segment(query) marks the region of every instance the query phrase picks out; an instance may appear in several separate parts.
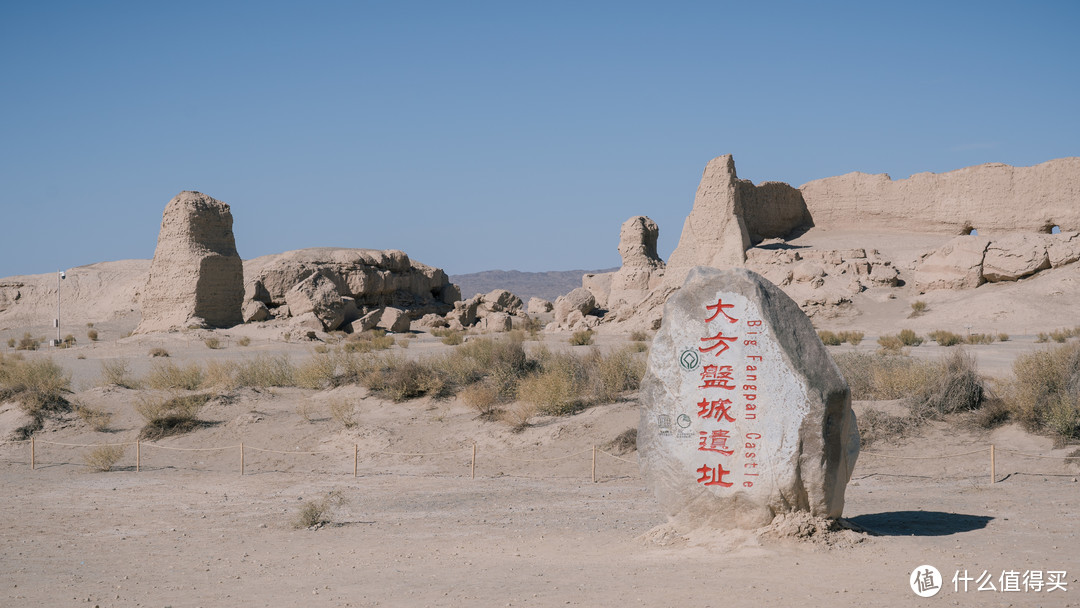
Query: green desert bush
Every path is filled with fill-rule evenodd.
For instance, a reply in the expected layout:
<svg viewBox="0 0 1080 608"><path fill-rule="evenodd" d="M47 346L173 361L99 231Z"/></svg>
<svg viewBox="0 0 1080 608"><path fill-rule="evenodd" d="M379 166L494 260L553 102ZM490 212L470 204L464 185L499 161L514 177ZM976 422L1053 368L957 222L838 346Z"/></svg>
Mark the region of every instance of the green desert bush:
<svg viewBox="0 0 1080 608"><path fill-rule="evenodd" d="M88 467L97 472L106 472L111 471L114 466L124 456L124 447L120 445L100 445L85 454L84 459Z"/></svg>
<svg viewBox="0 0 1080 608"><path fill-rule="evenodd" d="M1067 344L1062 346L1020 355L1013 364L1014 379L1005 388L1005 399L1009 406L1009 416L1032 430L1052 432L1067 438L1080 437L1080 344Z"/></svg>
<svg viewBox="0 0 1080 608"><path fill-rule="evenodd" d="M952 346L962 343L964 340L962 336L946 330L934 330L928 334L930 339L945 347Z"/></svg>
<svg viewBox="0 0 1080 608"><path fill-rule="evenodd" d="M181 366L171 361L157 361L151 367L145 380L149 388L161 390L197 390L203 382L203 371L199 364L194 362L185 366Z"/></svg>
<svg viewBox="0 0 1080 608"><path fill-rule="evenodd" d="M593 343L593 333L591 329L587 329L585 330L577 331L573 333L569 340L570 344L575 346L590 345Z"/></svg>
<svg viewBox="0 0 1080 608"><path fill-rule="evenodd" d="M140 383L136 377L132 374L127 364L126 360L123 359L101 360L101 379L100 383L104 386L111 385L129 389L139 389Z"/></svg>
<svg viewBox="0 0 1080 608"><path fill-rule="evenodd" d="M171 397L166 399L150 396L144 396L135 403L135 409L143 417L145 424L139 434L139 438L145 440L154 440L173 435L185 433L199 427L202 423L198 418L199 411L214 396L207 393Z"/></svg>

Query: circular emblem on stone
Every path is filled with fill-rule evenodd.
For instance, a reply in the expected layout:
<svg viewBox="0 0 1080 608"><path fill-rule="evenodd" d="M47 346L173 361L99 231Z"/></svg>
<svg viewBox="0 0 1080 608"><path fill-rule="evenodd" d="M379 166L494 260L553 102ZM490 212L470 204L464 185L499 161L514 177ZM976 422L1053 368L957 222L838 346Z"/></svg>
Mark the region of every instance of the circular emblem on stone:
<svg viewBox="0 0 1080 608"><path fill-rule="evenodd" d="M680 414L677 418L677 423L680 428L685 429L689 427L691 423L691 420L689 416L685 414Z"/></svg>
<svg viewBox="0 0 1080 608"><path fill-rule="evenodd" d="M687 348L680 353L679 362L681 367L687 371L693 371L699 365L700 359L698 353L691 348Z"/></svg>

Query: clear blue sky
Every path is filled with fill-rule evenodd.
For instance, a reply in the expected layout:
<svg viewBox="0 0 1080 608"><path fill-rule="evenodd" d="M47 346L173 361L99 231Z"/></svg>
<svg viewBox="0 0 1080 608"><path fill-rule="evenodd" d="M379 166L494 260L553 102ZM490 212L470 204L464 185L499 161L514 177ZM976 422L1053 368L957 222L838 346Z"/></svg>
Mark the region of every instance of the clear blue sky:
<svg viewBox="0 0 1080 608"><path fill-rule="evenodd" d="M856 170L902 177L921 171L940 172L989 161L1028 165L1080 153L1080 2L655 2L5 2L0 10L0 275L40 273L106 260L152 257L163 207L181 189L199 190L232 205L238 251L244 258L312 246L395 248L454 274L490 269L547 270L618 266L618 225L632 215L647 214L661 225L661 256L674 249L703 167L711 157L733 152L740 178L803 182Z"/></svg>

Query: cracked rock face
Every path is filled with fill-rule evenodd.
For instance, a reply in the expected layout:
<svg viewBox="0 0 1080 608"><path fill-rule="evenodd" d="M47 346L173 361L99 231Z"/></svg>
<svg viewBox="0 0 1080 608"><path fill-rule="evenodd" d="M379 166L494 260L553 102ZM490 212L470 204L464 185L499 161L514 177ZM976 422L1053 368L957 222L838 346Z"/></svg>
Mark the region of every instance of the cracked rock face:
<svg viewBox="0 0 1080 608"><path fill-rule="evenodd" d="M192 326L207 327L229 327L243 322L242 308L244 292L243 279L243 262L237 253L232 229L233 219L228 205L199 192L183 191L165 206L157 245L141 301L142 320L135 332L142 333L180 329Z"/></svg>
<svg viewBox="0 0 1080 608"><path fill-rule="evenodd" d="M845 490L859 452L859 437L848 386L817 336L808 318L790 298L760 275L744 269L721 270L699 267L692 269L682 287L666 302L662 325L653 342L642 387L638 447L643 476L672 522L685 527L750 528L765 526L781 513L805 512L817 517L841 517Z"/></svg>

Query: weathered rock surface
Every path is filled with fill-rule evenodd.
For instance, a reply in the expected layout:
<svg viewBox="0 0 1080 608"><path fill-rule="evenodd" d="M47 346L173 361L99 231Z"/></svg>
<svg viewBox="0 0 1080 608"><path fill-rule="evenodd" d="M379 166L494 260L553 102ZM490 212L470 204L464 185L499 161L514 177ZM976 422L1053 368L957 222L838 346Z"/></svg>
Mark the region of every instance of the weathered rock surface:
<svg viewBox="0 0 1080 608"><path fill-rule="evenodd" d="M845 489L859 451L859 437L848 386L803 311L778 288L749 270L696 268L689 272L685 284L666 301L663 323L652 344L647 372L641 388L641 416L638 434L639 457L645 480L674 524L685 527L754 528L769 524L779 513L804 512L821 517L837 518L842 515Z"/></svg>
<svg viewBox="0 0 1080 608"><path fill-rule="evenodd" d="M554 314L556 322L562 322L566 320L568 316L572 311L576 311L583 315L587 315L596 308L596 303L593 294L588 290L584 288L576 288L566 295L558 297L554 304Z"/></svg>
<svg viewBox="0 0 1080 608"><path fill-rule="evenodd" d="M528 314L533 315L537 315L547 313L553 311L553 306L552 302L539 298L534 297L529 300L527 307Z"/></svg>
<svg viewBox="0 0 1080 608"><path fill-rule="evenodd" d="M982 266L982 276L989 282L1014 281L1051 267L1047 252L1047 243L1044 235L1032 234L1011 234L1000 237L993 238L987 247Z"/></svg>
<svg viewBox="0 0 1080 608"><path fill-rule="evenodd" d="M410 331L411 320L407 312L401 309L392 307L386 307L382 312L380 320L378 325L388 331L395 333L402 333Z"/></svg>
<svg viewBox="0 0 1080 608"><path fill-rule="evenodd" d="M695 197L692 210L685 221L678 245L667 262L663 285L677 287L682 283L690 269L695 266L705 266L721 268L741 267L745 259L744 253L751 243L738 197L739 183L732 155L728 154L711 160L706 166Z"/></svg>
<svg viewBox="0 0 1080 608"><path fill-rule="evenodd" d="M412 260L404 252L393 250L314 248L293 251L256 258L245 263L246 284L246 299L264 302L271 310L286 303L285 295L297 284L318 272L333 282L340 296L354 299L359 315L389 305L408 311L411 317L418 318L428 313L444 314L452 309L454 303L460 299L460 292L448 279L442 270Z"/></svg>
<svg viewBox="0 0 1080 608"><path fill-rule="evenodd" d="M581 279L581 286L593 293L597 308L609 308L609 298L612 287L612 283L616 272L607 272L605 273L588 273L583 275Z"/></svg>
<svg viewBox="0 0 1080 608"><path fill-rule="evenodd" d="M270 314L268 309L264 303L257 301L248 301L244 306L242 311L244 323L261 322L270 318Z"/></svg>
<svg viewBox="0 0 1080 608"><path fill-rule="evenodd" d="M656 247L660 229L654 221L644 216L634 216L622 224L620 231L619 252L622 258L622 267L612 275L608 296L604 304L597 303L602 307L617 308L624 305L634 306L644 300L652 290L663 284L665 265L659 256Z"/></svg>
<svg viewBox="0 0 1080 608"><path fill-rule="evenodd" d="M939 249L932 252L921 260L914 275L916 288L921 291L940 289L963 289L974 288L984 282L982 275L982 266L987 247L990 241L987 237L966 235L957 237Z"/></svg>
<svg viewBox="0 0 1080 608"><path fill-rule="evenodd" d="M381 309L376 309L362 316L350 324L350 328L353 333L360 333L375 328L378 324L382 316L383 310Z"/></svg>
<svg viewBox="0 0 1080 608"><path fill-rule="evenodd" d="M311 312L320 320L323 329L330 331L336 330L345 320L345 303L334 282L328 277L319 272L310 275L292 287L285 295L285 300L293 317L301 317Z"/></svg>
<svg viewBox="0 0 1080 608"><path fill-rule="evenodd" d="M1012 232L1049 232L1050 227L1056 225L1063 231L1080 231L1080 207L1075 202L1080 199L1080 157L1055 159L1032 167L1015 167L998 163L983 164L940 174L919 173L902 180L891 180L887 174L854 173L812 181L799 187L815 226L825 228L963 234L973 228L983 237Z"/></svg>
<svg viewBox="0 0 1080 608"><path fill-rule="evenodd" d="M243 263L236 250L232 227L233 219L228 205L199 192L183 191L166 205L154 257L141 301L142 320L135 331L141 333L185 328L193 325L203 327L227 327L243 323Z"/></svg>

